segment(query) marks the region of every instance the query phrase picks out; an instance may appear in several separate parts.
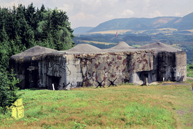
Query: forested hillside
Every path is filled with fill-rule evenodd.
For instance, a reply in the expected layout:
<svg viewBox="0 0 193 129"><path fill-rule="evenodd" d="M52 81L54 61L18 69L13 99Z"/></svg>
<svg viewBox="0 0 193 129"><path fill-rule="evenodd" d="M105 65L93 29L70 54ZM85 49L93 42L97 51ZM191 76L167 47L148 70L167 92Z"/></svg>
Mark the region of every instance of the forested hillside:
<svg viewBox="0 0 193 129"><path fill-rule="evenodd" d="M192 57L193 51L193 13L190 13L183 17L167 17L145 18L120 18L114 19L104 22L100 24L94 28L81 35L81 34L77 35L73 40L76 44L89 43L100 48L109 48L115 45L112 43L117 43L120 41L124 41L130 45L131 46L138 47L147 44L155 43L156 42L160 42L174 46L183 50L187 53L187 63L189 64L193 63L193 55ZM117 37L115 37L115 34L117 34ZM99 43L96 42L101 42Z"/></svg>
<svg viewBox="0 0 193 129"><path fill-rule="evenodd" d="M162 28L174 28L180 30L193 29L193 21L192 23L193 17L193 13L191 13L183 17L176 17L172 16L168 17L164 17L148 18L120 18L114 19L104 22L100 24L94 28L88 31L89 32L107 31L110 30L134 30L132 31L141 30L159 29Z"/></svg>
<svg viewBox="0 0 193 129"><path fill-rule="evenodd" d="M105 31L108 30L123 30L121 29L130 30L146 30L153 29L162 28L166 25L170 23L170 24L175 22L176 21L180 19L180 17L159 17L155 18L124 18L114 19L100 24L96 27L90 30L89 32Z"/></svg>
<svg viewBox="0 0 193 129"><path fill-rule="evenodd" d="M74 46L72 39L74 37L72 33L73 31L70 26L66 12L56 9L52 10L50 9L46 9L43 4L40 9L36 8L31 4L27 7L20 4L17 8L14 5L12 9L4 8L0 8L0 66L0 77L1 81L0 88L0 114L3 113L5 114L7 110L7 107L9 107L21 96L17 94L18 87L15 85L20 81L15 78L14 71L11 72L11 75L8 71L9 65L9 58L13 55L21 52L36 45L42 46L59 50L63 50L68 49Z"/></svg>
<svg viewBox="0 0 193 129"><path fill-rule="evenodd" d="M32 2L28 7L26 7L20 4L17 8L14 5L12 9L4 8L0 8L0 58L0 66L6 69L8 68L9 57L36 45L38 45L59 50L63 50L71 48L74 44L72 40L73 36L74 37L72 33L73 31L70 26L70 24L68 20L68 17L64 11L56 9L52 10L53 9L46 9L43 4L40 9L34 7Z"/></svg>
<svg viewBox="0 0 193 129"><path fill-rule="evenodd" d="M170 32L170 31L166 29L166 33L165 31L160 31L156 32L156 30L152 30L152 33L155 33L153 34L149 34L145 32L142 34L131 32L130 31L127 33L122 34L118 34L116 38L115 35L116 34L95 34L81 35L77 36L72 40L77 44L88 43L93 45L102 49L104 49L112 47L117 43L121 41L124 41L131 46L136 47L142 46L147 44L151 44L157 42L161 42L183 50L187 53L187 63L189 64L193 63L193 55L192 57L193 51L193 34L185 33Z"/></svg>
<svg viewBox="0 0 193 129"><path fill-rule="evenodd" d="M95 27L77 27L76 29L75 27L73 34L80 34L85 33L94 28Z"/></svg>

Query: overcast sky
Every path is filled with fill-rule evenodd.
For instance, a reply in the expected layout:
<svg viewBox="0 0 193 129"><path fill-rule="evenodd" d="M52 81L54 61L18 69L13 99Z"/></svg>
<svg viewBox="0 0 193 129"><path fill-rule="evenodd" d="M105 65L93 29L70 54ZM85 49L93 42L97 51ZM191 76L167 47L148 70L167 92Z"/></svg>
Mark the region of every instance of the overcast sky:
<svg viewBox="0 0 193 129"><path fill-rule="evenodd" d="M81 26L85 26L94 27L103 22L116 18L123 18L138 17L136 18L145 17L150 18L154 17L163 16L178 16L182 17L192 12L193 12L193 0L32 0L0 0L0 6L3 7L12 7L15 3L15 5L22 4L27 6L28 5L32 2L33 2L34 6L40 8L42 4L44 4L46 8L50 8L53 9L56 7L65 11L66 11L72 28L80 27Z"/></svg>

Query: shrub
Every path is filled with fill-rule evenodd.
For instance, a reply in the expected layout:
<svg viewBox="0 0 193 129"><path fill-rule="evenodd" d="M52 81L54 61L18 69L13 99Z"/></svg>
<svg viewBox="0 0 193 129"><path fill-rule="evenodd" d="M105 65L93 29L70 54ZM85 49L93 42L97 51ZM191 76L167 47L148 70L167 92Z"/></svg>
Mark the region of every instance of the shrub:
<svg viewBox="0 0 193 129"><path fill-rule="evenodd" d="M19 89L16 85L18 82L19 84L19 79L16 79L14 73L13 75L13 71L10 73L12 74L8 74L4 69L0 69L0 78L1 82L0 87L0 110L4 115L7 111L7 107L10 107L21 95L20 93L18 96L17 92Z"/></svg>

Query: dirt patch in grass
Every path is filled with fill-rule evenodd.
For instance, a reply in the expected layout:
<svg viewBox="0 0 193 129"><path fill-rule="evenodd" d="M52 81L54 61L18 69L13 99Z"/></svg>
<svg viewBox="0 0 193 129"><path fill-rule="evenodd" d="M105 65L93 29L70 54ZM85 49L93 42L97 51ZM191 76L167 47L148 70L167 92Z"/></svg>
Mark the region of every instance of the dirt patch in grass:
<svg viewBox="0 0 193 129"><path fill-rule="evenodd" d="M79 123L83 118L80 117L75 115L71 115L73 116L70 116L63 121L75 121Z"/></svg>
<svg viewBox="0 0 193 129"><path fill-rule="evenodd" d="M190 85L190 84L182 82L175 82L167 83L168 82L161 84L163 85Z"/></svg>

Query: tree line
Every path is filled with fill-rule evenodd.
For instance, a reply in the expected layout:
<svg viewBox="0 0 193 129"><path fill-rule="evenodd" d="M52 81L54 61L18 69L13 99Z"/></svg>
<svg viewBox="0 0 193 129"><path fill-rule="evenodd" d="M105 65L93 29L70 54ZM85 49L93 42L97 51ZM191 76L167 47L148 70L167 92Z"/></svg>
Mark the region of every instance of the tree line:
<svg viewBox="0 0 193 129"><path fill-rule="evenodd" d="M50 48L60 50L65 50L71 48L76 44L72 41L73 35L73 31L70 26L70 23L65 11L60 10L56 8L54 9L46 9L44 5L41 6L41 8L35 8L32 3L26 7L20 3L17 7L13 6L10 10L10 8L0 8L0 77L1 81L0 86L0 112L2 109L4 113L7 105L9 106L19 97L16 92L18 89L16 86L19 80L17 80L12 71L11 75L8 71L9 69L9 58L13 55L21 52L36 45Z"/></svg>
<svg viewBox="0 0 193 129"><path fill-rule="evenodd" d="M33 2L27 7L23 6L22 4L18 5L18 7L13 6L13 8L12 9L4 8L0 8L0 48L1 46L0 51L1 60L0 65L3 67L8 68L8 60L10 56L18 53L36 45L40 45L41 46L59 50L65 50L70 48L74 46L72 39L74 37L72 33L73 31L70 26L70 24L68 20L68 17L65 12L56 8L52 10L50 9L45 9L45 5L42 5L40 9L33 6Z"/></svg>

